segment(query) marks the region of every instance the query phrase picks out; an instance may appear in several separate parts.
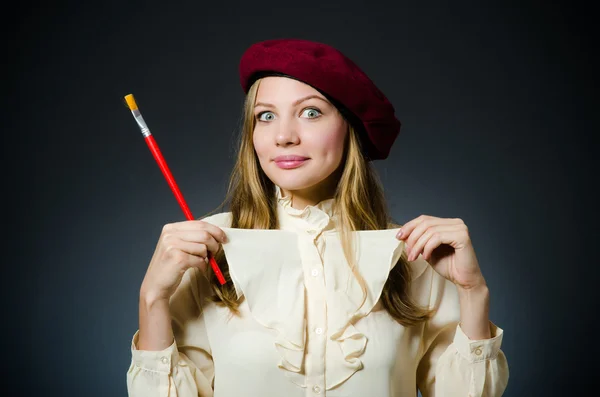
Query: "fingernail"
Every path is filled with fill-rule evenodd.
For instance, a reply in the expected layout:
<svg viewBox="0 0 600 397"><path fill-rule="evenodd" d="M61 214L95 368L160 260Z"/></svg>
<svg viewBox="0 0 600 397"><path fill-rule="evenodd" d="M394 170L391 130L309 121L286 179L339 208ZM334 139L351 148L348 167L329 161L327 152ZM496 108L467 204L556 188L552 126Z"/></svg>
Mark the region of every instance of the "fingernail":
<svg viewBox="0 0 600 397"><path fill-rule="evenodd" d="M222 242L225 243L228 241L227 236L225 235L223 235Z"/></svg>
<svg viewBox="0 0 600 397"><path fill-rule="evenodd" d="M403 233L402 229L400 229L397 234L396 236L397 238L401 238L403 234Z"/></svg>

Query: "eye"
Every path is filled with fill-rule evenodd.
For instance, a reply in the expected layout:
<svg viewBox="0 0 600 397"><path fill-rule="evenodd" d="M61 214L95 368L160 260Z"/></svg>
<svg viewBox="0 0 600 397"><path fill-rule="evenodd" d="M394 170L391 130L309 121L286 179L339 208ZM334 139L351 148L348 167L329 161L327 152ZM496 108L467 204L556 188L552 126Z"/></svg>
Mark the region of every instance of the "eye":
<svg viewBox="0 0 600 397"><path fill-rule="evenodd" d="M275 117L274 113L273 113L269 111L266 111L262 112L257 115L257 119L260 121L272 121Z"/></svg>
<svg viewBox="0 0 600 397"><path fill-rule="evenodd" d="M302 113L302 117L315 118L319 117L322 113L318 109L314 108L306 108Z"/></svg>

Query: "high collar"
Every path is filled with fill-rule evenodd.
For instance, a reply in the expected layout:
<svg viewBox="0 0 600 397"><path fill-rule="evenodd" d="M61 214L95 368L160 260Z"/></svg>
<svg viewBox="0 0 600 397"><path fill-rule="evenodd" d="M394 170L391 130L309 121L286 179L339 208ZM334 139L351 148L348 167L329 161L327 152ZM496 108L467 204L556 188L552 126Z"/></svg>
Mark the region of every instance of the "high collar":
<svg viewBox="0 0 600 397"><path fill-rule="evenodd" d="M281 229L290 229L295 230L300 229L316 235L322 231L334 228L336 222L331 221L335 219L333 208L334 199L325 199L314 205L308 205L303 209L297 209L292 207L292 198L289 196L284 196L280 187L275 184L279 222Z"/></svg>

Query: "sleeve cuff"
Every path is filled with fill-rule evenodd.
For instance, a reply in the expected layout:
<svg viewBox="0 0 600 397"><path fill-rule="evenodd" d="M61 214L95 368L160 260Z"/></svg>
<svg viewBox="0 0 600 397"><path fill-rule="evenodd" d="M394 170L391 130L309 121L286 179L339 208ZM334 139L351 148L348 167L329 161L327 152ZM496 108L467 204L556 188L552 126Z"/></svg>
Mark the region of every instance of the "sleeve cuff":
<svg viewBox="0 0 600 397"><path fill-rule="evenodd" d="M491 338L478 340L470 340L458 323L453 343L461 356L470 362L479 362L496 358L500 350L503 336L503 330L491 322L490 321Z"/></svg>
<svg viewBox="0 0 600 397"><path fill-rule="evenodd" d="M179 360L179 355L175 340L167 349L157 351L152 351L138 350L137 346L139 335L139 329L132 338L131 349L133 364L144 370L154 372L166 374L170 374L172 368L176 365Z"/></svg>

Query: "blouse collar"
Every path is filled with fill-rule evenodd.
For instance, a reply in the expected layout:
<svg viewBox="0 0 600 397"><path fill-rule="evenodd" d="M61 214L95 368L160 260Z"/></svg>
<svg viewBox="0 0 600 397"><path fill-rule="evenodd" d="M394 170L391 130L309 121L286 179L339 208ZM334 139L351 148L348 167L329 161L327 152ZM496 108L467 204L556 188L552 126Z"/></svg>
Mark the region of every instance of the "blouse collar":
<svg viewBox="0 0 600 397"><path fill-rule="evenodd" d="M275 185L279 221L281 229L302 229L314 233L334 228L335 222L332 222L332 219L336 219L333 210L334 199L325 199L314 205L308 205L303 209L297 209L292 207L292 198L289 196L283 196L283 192L279 186Z"/></svg>

